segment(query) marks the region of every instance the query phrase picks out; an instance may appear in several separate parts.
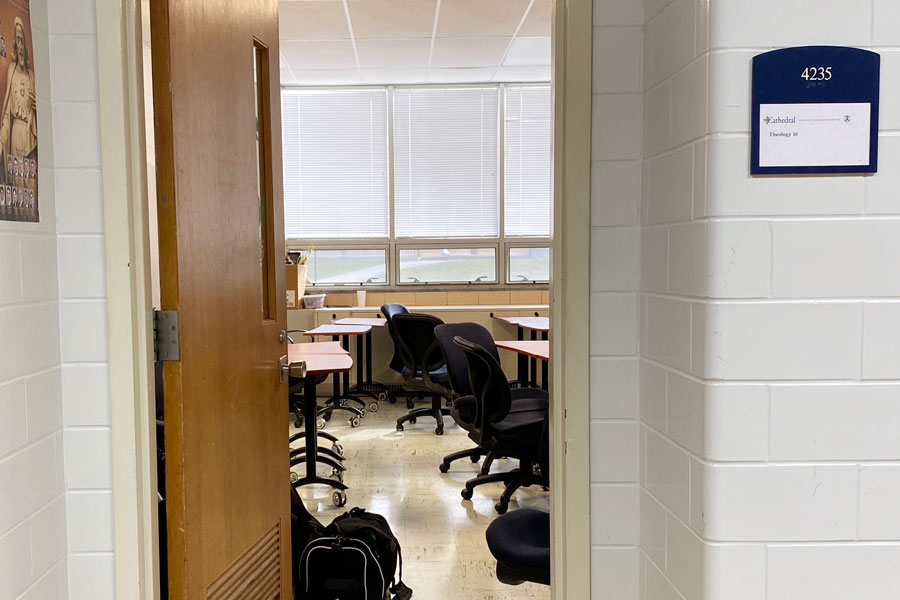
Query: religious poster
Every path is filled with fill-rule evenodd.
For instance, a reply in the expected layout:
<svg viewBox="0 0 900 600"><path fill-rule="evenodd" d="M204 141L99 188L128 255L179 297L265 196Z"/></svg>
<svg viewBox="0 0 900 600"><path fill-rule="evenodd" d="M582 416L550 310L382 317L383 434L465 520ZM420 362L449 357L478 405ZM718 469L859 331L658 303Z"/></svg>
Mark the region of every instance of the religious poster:
<svg viewBox="0 0 900 600"><path fill-rule="evenodd" d="M0 98L2 102L0 109L0 220L39 222L37 177L38 173L38 150L37 107L35 81L33 43L30 14L30 0L0 0Z"/></svg>

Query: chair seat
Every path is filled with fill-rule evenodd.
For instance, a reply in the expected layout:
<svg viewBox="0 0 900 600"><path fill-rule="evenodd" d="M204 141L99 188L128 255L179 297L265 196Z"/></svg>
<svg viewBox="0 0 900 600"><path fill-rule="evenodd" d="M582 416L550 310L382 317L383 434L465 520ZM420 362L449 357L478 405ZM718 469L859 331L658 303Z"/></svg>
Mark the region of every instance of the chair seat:
<svg viewBox="0 0 900 600"><path fill-rule="evenodd" d="M497 438L502 440L515 439L517 445L534 446L536 451L537 444L540 438L547 410L536 410L534 411L510 412L503 420L493 424L492 428Z"/></svg>
<svg viewBox="0 0 900 600"><path fill-rule="evenodd" d="M446 366L443 366L438 369L429 372L429 375L432 380L436 382L449 382L449 375ZM410 376L410 369L403 367L402 372L403 377L407 380ZM421 377L421 373L420 371L416 373L416 377Z"/></svg>
<svg viewBox="0 0 900 600"><path fill-rule="evenodd" d="M534 388L514 388L510 390L511 396L511 403L510 412L546 411L549 406L549 393L545 390Z"/></svg>
<svg viewBox="0 0 900 600"><path fill-rule="evenodd" d="M486 540L492 555L502 564L517 571L526 577L531 573L535 578L528 577L531 581L540 580L544 574L549 574L550 564L550 516L547 512L531 509L519 509L498 517L487 527Z"/></svg>

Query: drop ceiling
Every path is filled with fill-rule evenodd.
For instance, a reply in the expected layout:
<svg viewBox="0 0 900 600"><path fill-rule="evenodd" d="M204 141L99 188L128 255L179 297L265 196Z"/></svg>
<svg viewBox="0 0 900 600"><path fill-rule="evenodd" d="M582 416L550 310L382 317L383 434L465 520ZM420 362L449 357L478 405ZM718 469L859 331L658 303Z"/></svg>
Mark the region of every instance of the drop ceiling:
<svg viewBox="0 0 900 600"><path fill-rule="evenodd" d="M287 86L506 82L550 81L550 0L280 0L281 82Z"/></svg>

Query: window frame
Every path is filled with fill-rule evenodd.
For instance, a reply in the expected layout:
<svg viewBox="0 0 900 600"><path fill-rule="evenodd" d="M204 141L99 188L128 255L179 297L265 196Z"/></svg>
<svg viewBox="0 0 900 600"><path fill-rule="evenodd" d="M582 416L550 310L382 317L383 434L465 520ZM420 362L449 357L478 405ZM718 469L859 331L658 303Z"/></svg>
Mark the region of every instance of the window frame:
<svg viewBox="0 0 900 600"><path fill-rule="evenodd" d="M328 291L344 291L361 288L383 291L415 291L469 289L474 286L485 289L547 289L550 281L510 281L508 270L510 249L517 247L551 247L551 236L542 237L506 236L505 217L505 188L506 88L511 87L549 87L553 83L544 81L488 83L332 86L282 86L281 90L317 90L386 89L388 97L388 162L389 237L385 238L355 238L346 240L309 238L305 239L285 238L286 250L385 250L387 283L308 284L313 288ZM397 237L395 227L395 188L394 91L400 89L446 89L496 87L498 96L498 121L497 151L499 220L497 237L428 238ZM495 250L495 280L490 282L452 283L419 283L399 281L399 253L401 249L438 249L443 248L491 248Z"/></svg>

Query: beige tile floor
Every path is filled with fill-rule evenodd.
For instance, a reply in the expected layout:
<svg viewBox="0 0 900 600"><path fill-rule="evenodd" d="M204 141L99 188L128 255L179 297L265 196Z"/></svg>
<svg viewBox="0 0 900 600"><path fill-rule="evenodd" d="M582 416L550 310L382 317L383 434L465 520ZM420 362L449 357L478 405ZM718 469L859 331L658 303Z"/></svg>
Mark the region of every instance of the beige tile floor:
<svg viewBox="0 0 900 600"><path fill-rule="evenodd" d="M438 467L445 454L472 447L467 435L446 416L444 436L435 436L433 418L419 419L415 425L407 424L403 433L395 430L396 419L408 410L402 400L393 406L385 402L377 413L369 413L357 430L350 428L346 420L337 416L325 429L339 437L344 448L346 470L344 482L349 486L347 507L337 509L332 503L330 489L322 486L302 487L298 490L308 509L325 524L355 505L380 514L387 518L402 547L404 563L404 580L413 590L415 600L486 600L545 599L550 597L550 587L527 583L517 586L502 585L496 578L494 561L486 545L484 534L487 526L498 516L493 507L503 488L501 484L478 486L471 501L464 501L459 493L467 479L475 476L480 467L467 459L454 462L449 473L440 474ZM537 487L519 489L513 498L509 510L525 507L549 510L549 495ZM495 463L493 470L514 468L514 461L500 460ZM319 466L320 474L329 475L330 468ZM300 473L302 465L294 468Z"/></svg>

